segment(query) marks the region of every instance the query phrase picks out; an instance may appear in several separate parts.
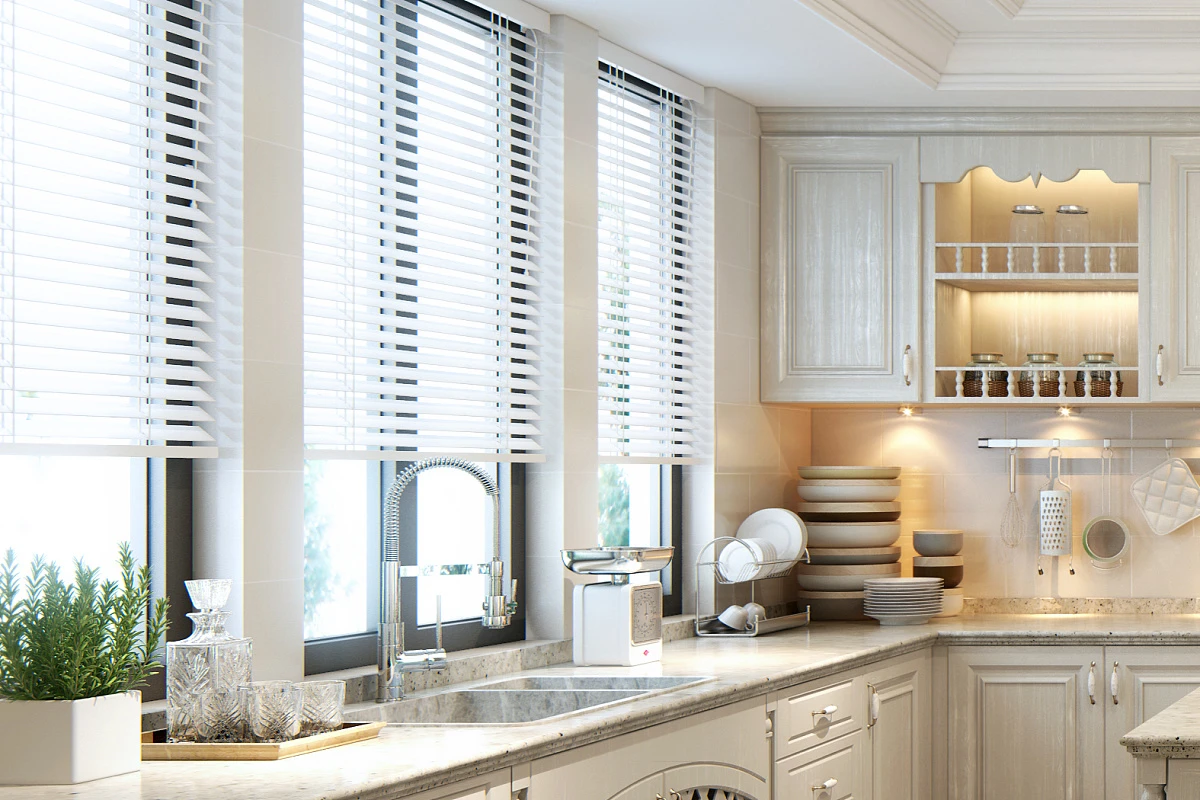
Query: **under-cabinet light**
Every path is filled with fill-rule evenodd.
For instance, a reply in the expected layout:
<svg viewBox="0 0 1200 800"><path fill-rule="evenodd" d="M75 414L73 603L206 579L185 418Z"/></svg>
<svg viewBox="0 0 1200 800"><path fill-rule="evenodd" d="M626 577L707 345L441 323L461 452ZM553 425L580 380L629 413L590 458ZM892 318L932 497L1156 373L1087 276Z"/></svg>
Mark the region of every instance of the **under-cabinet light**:
<svg viewBox="0 0 1200 800"><path fill-rule="evenodd" d="M911 417L915 415L919 415L921 413L920 409L912 406L900 406L897 412L902 416L907 417Z"/></svg>
<svg viewBox="0 0 1200 800"><path fill-rule="evenodd" d="M1077 416L1078 412L1074 409L1068 406L1060 406L1057 411L1058 415L1062 417L1068 417Z"/></svg>

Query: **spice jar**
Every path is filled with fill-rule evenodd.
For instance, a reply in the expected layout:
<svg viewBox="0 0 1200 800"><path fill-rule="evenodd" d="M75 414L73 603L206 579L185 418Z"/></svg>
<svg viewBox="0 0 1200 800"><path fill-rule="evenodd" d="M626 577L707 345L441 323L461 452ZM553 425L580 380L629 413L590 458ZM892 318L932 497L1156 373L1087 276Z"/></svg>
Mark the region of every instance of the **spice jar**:
<svg viewBox="0 0 1200 800"><path fill-rule="evenodd" d="M1060 393L1060 371L1044 369L1046 367L1061 367L1057 353L1029 353L1023 367L1039 367L1043 369L1024 370L1018 373L1018 389L1021 397L1058 397ZM1038 385L1036 393L1034 387L1036 381Z"/></svg>
<svg viewBox="0 0 1200 800"><path fill-rule="evenodd" d="M1034 271L1034 254L1037 244L1045 241L1045 226L1043 209L1036 205L1022 204L1013 206L1010 224L1010 243L1018 246L1012 247L1012 257L1011 272L1029 273Z"/></svg>
<svg viewBox="0 0 1200 800"><path fill-rule="evenodd" d="M1003 397L1008 395L1008 371L1003 369L992 369L986 371L987 393L989 397ZM983 396L984 371L970 369L964 372L964 380L963 385L964 395L968 397L979 397ZM1003 368L1007 366L1003 360L1003 354L997 353L972 353L971 359L967 364L967 368L984 367Z"/></svg>
<svg viewBox="0 0 1200 800"><path fill-rule="evenodd" d="M1091 383L1091 397L1111 397L1114 391L1117 397L1122 396L1123 385L1120 373L1116 371L1119 364L1115 361L1113 353L1084 353L1084 359L1077 366L1089 369L1077 371L1073 388L1076 397L1085 397L1085 373Z"/></svg>

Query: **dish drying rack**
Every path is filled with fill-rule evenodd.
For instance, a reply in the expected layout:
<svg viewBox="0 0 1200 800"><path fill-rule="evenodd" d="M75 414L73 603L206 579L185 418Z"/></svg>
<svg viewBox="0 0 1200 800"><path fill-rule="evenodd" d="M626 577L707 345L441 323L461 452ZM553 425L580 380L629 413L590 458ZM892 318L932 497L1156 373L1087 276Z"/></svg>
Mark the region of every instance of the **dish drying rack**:
<svg viewBox="0 0 1200 800"><path fill-rule="evenodd" d="M694 603L696 614L694 625L696 636L736 638L748 638L809 625L810 619L810 606L805 606L804 612L767 619L754 620L746 630L711 631L703 628L717 619L717 615L701 616L699 609L700 579L702 568L710 567L717 583L724 585L749 582L753 601L756 581L781 576L787 572L795 562L789 559L759 560L746 542L735 537L717 537L705 544L698 553L695 568ZM731 578L724 574L718 561L718 544L723 543L728 547L735 542L746 549L750 560ZM809 560L808 551L806 547L800 558L806 564ZM764 568L770 568L766 575L755 577Z"/></svg>

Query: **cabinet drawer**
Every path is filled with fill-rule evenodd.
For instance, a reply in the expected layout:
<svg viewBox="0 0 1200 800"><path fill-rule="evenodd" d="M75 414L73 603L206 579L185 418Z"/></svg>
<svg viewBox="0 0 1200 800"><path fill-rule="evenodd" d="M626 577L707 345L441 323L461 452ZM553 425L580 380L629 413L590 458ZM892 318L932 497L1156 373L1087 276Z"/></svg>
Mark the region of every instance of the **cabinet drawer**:
<svg viewBox="0 0 1200 800"><path fill-rule="evenodd" d="M783 695L778 699L776 709L776 758L782 758L811 749L816 746L861 729L865 691L864 680L862 676L794 695Z"/></svg>
<svg viewBox="0 0 1200 800"><path fill-rule="evenodd" d="M779 761L776 770L777 797L801 800L850 800L863 797L861 748L862 734L856 733Z"/></svg>

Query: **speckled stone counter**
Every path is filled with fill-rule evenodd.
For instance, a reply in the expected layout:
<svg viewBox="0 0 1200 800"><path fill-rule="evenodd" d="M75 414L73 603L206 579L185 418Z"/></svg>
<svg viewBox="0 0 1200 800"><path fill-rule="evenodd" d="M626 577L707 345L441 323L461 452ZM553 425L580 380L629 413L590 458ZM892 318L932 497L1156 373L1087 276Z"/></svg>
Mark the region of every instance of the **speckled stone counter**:
<svg viewBox="0 0 1200 800"><path fill-rule="evenodd" d="M1200 759L1200 690L1197 690L1165 709L1122 737L1121 744L1132 754L1138 757L1150 756L1171 758Z"/></svg>
<svg viewBox="0 0 1200 800"><path fill-rule="evenodd" d="M938 644L1029 645L1060 644L1200 644L1200 615L1157 615L970 615L936 624L912 627L881 627L873 623L815 623L809 627L753 639L690 638L666 644L662 663L630 668L563 666L516 674L564 675L645 674L715 676L715 680L673 691L582 712L550 721L500 727L389 727L375 740L277 762L147 762L140 773L69 787L0 787L0 800L40 800L48 798L175 800L233 796L241 800L313 800L397 798L675 719ZM1196 711L1191 729L1200 748L1200 697L1193 695Z"/></svg>

